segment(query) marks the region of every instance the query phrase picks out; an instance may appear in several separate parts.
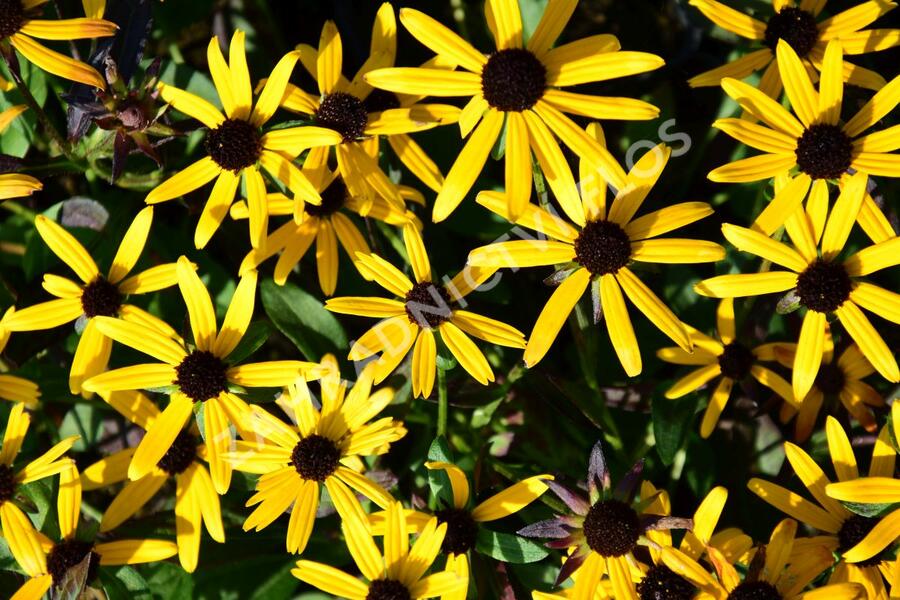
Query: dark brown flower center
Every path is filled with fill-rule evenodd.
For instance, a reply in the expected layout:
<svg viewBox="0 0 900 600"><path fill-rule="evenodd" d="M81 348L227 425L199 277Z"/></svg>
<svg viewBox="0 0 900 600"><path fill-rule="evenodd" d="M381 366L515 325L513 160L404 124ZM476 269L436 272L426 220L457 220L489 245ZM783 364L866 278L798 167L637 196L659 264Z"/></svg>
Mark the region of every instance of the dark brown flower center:
<svg viewBox="0 0 900 600"><path fill-rule="evenodd" d="M343 207L349 198L349 192L345 184L341 178L337 178L324 190L320 192L321 200L321 204L315 205L307 202L304 206L304 210L308 215L316 217L326 217L332 215Z"/></svg>
<svg viewBox="0 0 900 600"><path fill-rule="evenodd" d="M423 328L435 328L450 319L452 315L452 310L450 306L451 300L450 296L442 286L436 286L430 282L416 283L405 297L406 312L410 322Z"/></svg>
<svg viewBox="0 0 900 600"><path fill-rule="evenodd" d="M782 600L783 596L778 591L774 585L764 581L756 581L752 582L744 582L735 587L728 596L726 600Z"/></svg>
<svg viewBox="0 0 900 600"><path fill-rule="evenodd" d="M122 303L122 296L117 287L102 276L98 276L93 281L86 285L83 289L81 298L82 308L85 315L90 318L97 316L117 317Z"/></svg>
<svg viewBox="0 0 900 600"><path fill-rule="evenodd" d="M399 581L390 579L379 579L371 582L366 596L366 600L411 600L411 595L407 587Z"/></svg>
<svg viewBox="0 0 900 600"><path fill-rule="evenodd" d="M0 505L12 498L15 492L17 485L15 477L15 473L10 466L0 464Z"/></svg>
<svg viewBox="0 0 900 600"><path fill-rule="evenodd" d="M755 357L752 352L745 346L737 342L733 342L724 346L722 354L717 358L722 371L723 375L739 382L749 375L751 368L755 361Z"/></svg>
<svg viewBox="0 0 900 600"><path fill-rule="evenodd" d="M299 474L306 480L322 482L334 473L338 467L341 456L341 452L334 442L323 436L313 434L301 439L295 447L291 456L291 463Z"/></svg>
<svg viewBox="0 0 900 600"><path fill-rule="evenodd" d="M616 223L607 220L589 221L579 234L575 242L576 261L594 275L614 274L620 269L628 264L631 254L630 240L624 230Z"/></svg>
<svg viewBox="0 0 900 600"><path fill-rule="evenodd" d="M194 401L204 402L217 396L227 389L226 366L221 360L209 351L193 350L176 368L176 378L174 382L184 394Z"/></svg>
<svg viewBox="0 0 900 600"><path fill-rule="evenodd" d="M814 15L809 12L793 7L786 7L774 14L768 21L764 36L765 44L774 51L780 38L785 40L801 58L806 57L818 41L819 33Z"/></svg>
<svg viewBox="0 0 900 600"><path fill-rule="evenodd" d="M843 304L849 297L852 287L852 283L842 263L827 261L819 259L811 264L798 276L796 292L802 304L809 309L817 312L828 313L832 312Z"/></svg>
<svg viewBox="0 0 900 600"><path fill-rule="evenodd" d="M814 179L837 179L849 169L852 161L852 141L839 126L828 124L813 124L798 138L795 152L798 168Z"/></svg>
<svg viewBox="0 0 900 600"><path fill-rule="evenodd" d="M380 89L374 89L366 98L363 102L364 107L368 113L374 113L397 108L401 106L399 98L392 92Z"/></svg>
<svg viewBox="0 0 900 600"><path fill-rule="evenodd" d="M475 546L478 529L477 524L468 510L453 508L448 508L434 512L439 524L447 522L447 530L442 545L442 552L449 554L464 554Z"/></svg>
<svg viewBox="0 0 900 600"><path fill-rule="evenodd" d="M547 72L545 67L533 53L524 49L512 48L499 51L491 55L483 68L481 76L483 96L490 106L501 111L518 112L530 109L543 95L547 86Z"/></svg>
<svg viewBox="0 0 900 600"><path fill-rule="evenodd" d="M640 600L689 600L693 598L697 589L689 582L664 565L654 565L649 569L637 588Z"/></svg>
<svg viewBox="0 0 900 600"><path fill-rule="evenodd" d="M838 533L839 546L837 551L844 553L850 550L865 538L880 521L882 519L871 517L867 517L860 515L852 515L844 521ZM883 553L880 553L868 559L854 564L862 567L871 566L875 566L881 562Z"/></svg>
<svg viewBox="0 0 900 600"><path fill-rule="evenodd" d="M843 370L835 363L822 363L815 379L815 386L822 392L827 395L837 395L844 387L845 381L845 376Z"/></svg>
<svg viewBox="0 0 900 600"><path fill-rule="evenodd" d="M54 585L58 586L64 579L68 571L82 562L86 557L90 555L88 570L86 581L90 582L96 577L100 556L93 552L93 543L74 540L65 540L54 545L46 559L48 572L52 577Z"/></svg>
<svg viewBox="0 0 900 600"><path fill-rule="evenodd" d="M185 471L192 463L197 455L197 438L186 431L181 431L164 455L157 463L158 467L171 475L177 475Z"/></svg>
<svg viewBox="0 0 900 600"><path fill-rule="evenodd" d="M322 98L320 105L314 116L317 125L334 130L341 134L344 142L354 141L362 137L368 122L368 114L367 109L363 102L355 96L344 92L334 92Z"/></svg>
<svg viewBox="0 0 900 600"><path fill-rule="evenodd" d="M611 499L597 502L590 509L583 523L583 531L588 545L592 550L605 557L618 557L627 553L635 547L641 533L640 521L637 513L628 505L618 500Z"/></svg>
<svg viewBox="0 0 900 600"><path fill-rule="evenodd" d="M25 10L21 0L0 0L0 40L4 39L18 32L24 23L25 19Z"/></svg>
<svg viewBox="0 0 900 600"><path fill-rule="evenodd" d="M216 128L209 131L205 141L206 150L209 155L221 168L235 172L238 172L256 163L260 157L262 151L262 147L258 130L247 121L229 118Z"/></svg>

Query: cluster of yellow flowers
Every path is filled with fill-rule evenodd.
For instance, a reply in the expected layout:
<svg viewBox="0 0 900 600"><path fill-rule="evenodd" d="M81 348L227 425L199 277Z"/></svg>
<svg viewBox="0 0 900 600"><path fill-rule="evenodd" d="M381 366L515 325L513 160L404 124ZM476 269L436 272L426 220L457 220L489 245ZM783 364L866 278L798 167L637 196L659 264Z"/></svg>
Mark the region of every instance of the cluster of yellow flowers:
<svg viewBox="0 0 900 600"><path fill-rule="evenodd" d="M565 553L555 593L534 592L534 598L888 599L900 595L900 562L893 557L900 534L900 511L884 511L900 499L895 467L900 405L894 403L892 424L879 421L885 401L863 378L900 382L896 356L862 309L900 325L900 294L871 283L867 276L900 264L900 239L870 194L871 178L900 176L900 125L867 133L900 103L900 76L889 82L843 58L900 44L900 30L863 29L896 5L872 0L819 22L824 0L775 0L767 23L711 0L690 1L715 23L765 47L691 80L692 85L720 85L745 113L712 125L761 154L718 167L708 175L714 182L772 182L775 194L749 227L725 223L721 233L734 248L763 259L757 272L721 274L695 284L695 293L718 299L716 338L685 324L631 268L632 263L697 264L724 260L727 249L712 241L663 236L714 214L708 202L680 202L640 213L672 154L665 144L656 145L625 170L607 147L600 121L654 119L659 110L642 100L568 92L562 88L649 72L664 65L656 55L622 50L616 36L602 34L555 46L578 2L551 0L526 43L517 0L486 0L484 17L496 47L487 55L436 20L411 7L399 10L400 24L435 55L420 67L397 67L397 14L387 2L376 13L369 56L352 78L343 75L341 33L327 21L316 48L301 43L255 86L248 69L243 31L233 33L226 60L216 37L207 46L208 67L223 109L172 84L159 84L160 99L205 126L204 156L150 191L105 273L73 235L46 215L35 218L36 233L78 279L45 274L42 285L55 299L6 311L0 323L0 351L12 333L43 330L74 322L81 331L68 374L71 394L101 399L146 433L137 446L116 452L79 471L66 455L76 438L67 438L24 466L13 468L41 395L37 384L14 375L0 374L0 396L15 403L6 424L0 459L0 515L3 537L28 580L12 597L38 599L87 559L89 580L99 567L177 558L187 572L197 567L203 528L217 543L225 540L219 497L229 491L234 469L258 477L243 530L263 530L287 512L286 551L302 554L314 530L323 486L340 519L344 540L363 579L304 557L291 573L334 596L356 599L467 598L469 564L482 524L511 516L552 490L570 511L520 530ZM762 479L750 480L749 490L788 516L761 545L736 528L717 529L729 493L714 487L689 519L672 517L669 494L642 480L640 465L614 487L599 443L590 455L586 497L539 473L474 505L466 472L450 462L426 462L425 468L448 479L453 504L432 512L407 506L364 472L408 432L403 422L379 415L395 398L391 387L378 388L410 355L412 396L429 397L443 373L437 348L444 347L473 379L486 386L496 379L489 360L473 340L523 350L526 367L541 362L586 291L627 376L640 375L644 364L625 298L676 345L656 351L662 361L695 367L665 393L681 398L716 379L700 428L703 438L714 431L734 385L751 377L780 396L784 423L796 418L796 442L810 438L825 398L837 396L853 419L877 436L866 476L861 475L847 433L830 415L825 428L836 484L799 445L784 443L787 460L816 502ZM320 288L329 311L379 320L349 347L348 361L366 361L352 387L342 379L337 357L246 363L235 353L254 315L260 264L277 255L273 280L284 284L314 241ZM186 257L134 273L153 225L154 206L213 184L195 230L194 245L204 249L226 217L248 221L249 248L221 326L197 266ZM510 223L539 234L474 248L462 270L442 283L432 269L415 206L426 202L417 188L397 184L378 163L387 148L436 196L431 221L443 222L469 194L497 142L504 146L505 189L477 193L477 203ZM0 0L0 49L10 47L49 73L103 89L105 82L93 68L33 41L112 36L116 26L102 19L104 2L84 2L87 19L41 20L41 0ZM554 290L528 336L506 323L466 310L465 298L500 270L552 266ZM742 343L733 299L779 293L804 315L797 344L775 341L750 348ZM114 531L158 495L170 477L175 480L175 539L115 539ZM40 533L16 503L19 485L58 475L59 541ZM188 313L189 337L126 299L177 286ZM410 134L455 125L466 142L445 176ZM373 252L352 214L400 228L409 272ZM78 535L82 492L123 483L90 541ZM383 287L390 297L337 297L340 244L362 277ZM28 195L42 187L30 174L0 174L0 200ZM844 83L875 91L852 118L842 121ZM280 417L241 396L256 388L279 388ZM156 361L108 370L116 346L126 346ZM319 86L313 94L289 83L298 61ZM857 223L872 243L850 255L844 248ZM303 124L266 127L279 110L303 115ZM533 177L545 181L553 196L532 202ZM19 105L0 115L0 131L26 109ZM434 97L464 98L463 107L428 101ZM758 87L741 80L764 68ZM578 159L577 180L562 147ZM801 537L797 522L807 524L816 535ZM583 129L568 114L591 120ZM834 358L836 338L846 349Z"/></svg>

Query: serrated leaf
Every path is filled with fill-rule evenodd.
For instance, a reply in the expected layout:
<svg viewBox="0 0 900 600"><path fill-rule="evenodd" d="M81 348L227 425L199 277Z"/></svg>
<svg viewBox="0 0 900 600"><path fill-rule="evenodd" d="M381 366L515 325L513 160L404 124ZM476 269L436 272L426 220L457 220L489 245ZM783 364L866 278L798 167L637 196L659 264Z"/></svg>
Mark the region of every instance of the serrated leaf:
<svg viewBox="0 0 900 600"><path fill-rule="evenodd" d="M540 544L513 534L490 531L482 527L478 533L476 543L476 550L480 553L501 561L511 563L532 563L543 559L549 552Z"/></svg>
<svg viewBox="0 0 900 600"><path fill-rule="evenodd" d="M261 286L261 296L264 310L274 324L301 352L308 360L319 361L325 353L341 354L349 345L345 331L334 315L326 310L323 304L311 295L293 284L287 283L283 286L279 286L272 280L265 280Z"/></svg>

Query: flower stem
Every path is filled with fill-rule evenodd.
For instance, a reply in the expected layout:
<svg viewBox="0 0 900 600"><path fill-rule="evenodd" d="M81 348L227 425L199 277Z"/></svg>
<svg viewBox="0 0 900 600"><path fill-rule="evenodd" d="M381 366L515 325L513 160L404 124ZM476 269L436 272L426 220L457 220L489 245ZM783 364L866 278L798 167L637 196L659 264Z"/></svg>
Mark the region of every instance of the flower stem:
<svg viewBox="0 0 900 600"><path fill-rule="evenodd" d="M448 397L446 377L446 371L438 365L437 369L438 387L438 412L437 433L438 437L447 435L448 410Z"/></svg>

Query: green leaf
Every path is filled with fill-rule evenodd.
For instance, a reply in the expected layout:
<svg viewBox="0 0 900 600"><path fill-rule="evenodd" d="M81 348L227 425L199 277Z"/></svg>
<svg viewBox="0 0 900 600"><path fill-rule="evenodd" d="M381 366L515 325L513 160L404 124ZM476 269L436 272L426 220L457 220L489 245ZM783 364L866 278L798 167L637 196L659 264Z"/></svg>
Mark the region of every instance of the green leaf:
<svg viewBox="0 0 900 600"><path fill-rule="evenodd" d="M92 405L86 404L76 404L65 416L59 429L59 434L62 439L76 434L81 437L73 444L72 449L76 452L83 452L92 447L103 435L102 413Z"/></svg>
<svg viewBox="0 0 900 600"><path fill-rule="evenodd" d="M153 596L147 582L133 567L125 565L115 569L106 567L99 570L99 579L107 596L108 600L150 600Z"/></svg>
<svg viewBox="0 0 900 600"><path fill-rule="evenodd" d="M239 364L258 350L267 340L273 331L271 327L266 321L258 321L250 324L239 343L227 358L228 362L232 364Z"/></svg>
<svg viewBox="0 0 900 600"><path fill-rule="evenodd" d="M283 286L279 286L272 280L268 279L261 284L261 296L264 310L274 324L301 352L308 360L319 361L325 353L342 354L348 346L346 333L334 315L327 311L322 303L311 295L293 284L287 283Z"/></svg>
<svg viewBox="0 0 900 600"><path fill-rule="evenodd" d="M184 571L178 564L166 562L158 562L146 567L148 574L147 582L155 597L171 600L193 600L194 585L191 574Z"/></svg>
<svg viewBox="0 0 900 600"><path fill-rule="evenodd" d="M427 470L427 476L428 482L434 504L434 506L453 506L453 495L452 488L449 477L443 470ZM446 439L442 435L434 439L429 448L428 455L429 462L444 462L453 464L453 456Z"/></svg>
<svg viewBox="0 0 900 600"><path fill-rule="evenodd" d="M273 600L281 598L286 599L291 598L293 593L299 584L298 580L292 575L291 571L295 564L290 562L265 581L258 586L251 597L251 600Z"/></svg>
<svg viewBox="0 0 900 600"><path fill-rule="evenodd" d="M522 538L513 534L503 533L491 531L480 527L476 542L476 550L480 553L504 562L515 563L530 563L538 561L547 556L549 552L541 545L533 541Z"/></svg>
<svg viewBox="0 0 900 600"><path fill-rule="evenodd" d="M865 517L880 517L894 511L900 504L896 503L877 503L873 504L842 501L841 504L850 511L858 515Z"/></svg>
<svg viewBox="0 0 900 600"><path fill-rule="evenodd" d="M668 399L661 395L655 395L652 401L651 408L652 422L657 452L665 465L671 465L676 453L681 447L687 430L691 424L697 407L698 397L695 393L686 397L675 400Z"/></svg>

